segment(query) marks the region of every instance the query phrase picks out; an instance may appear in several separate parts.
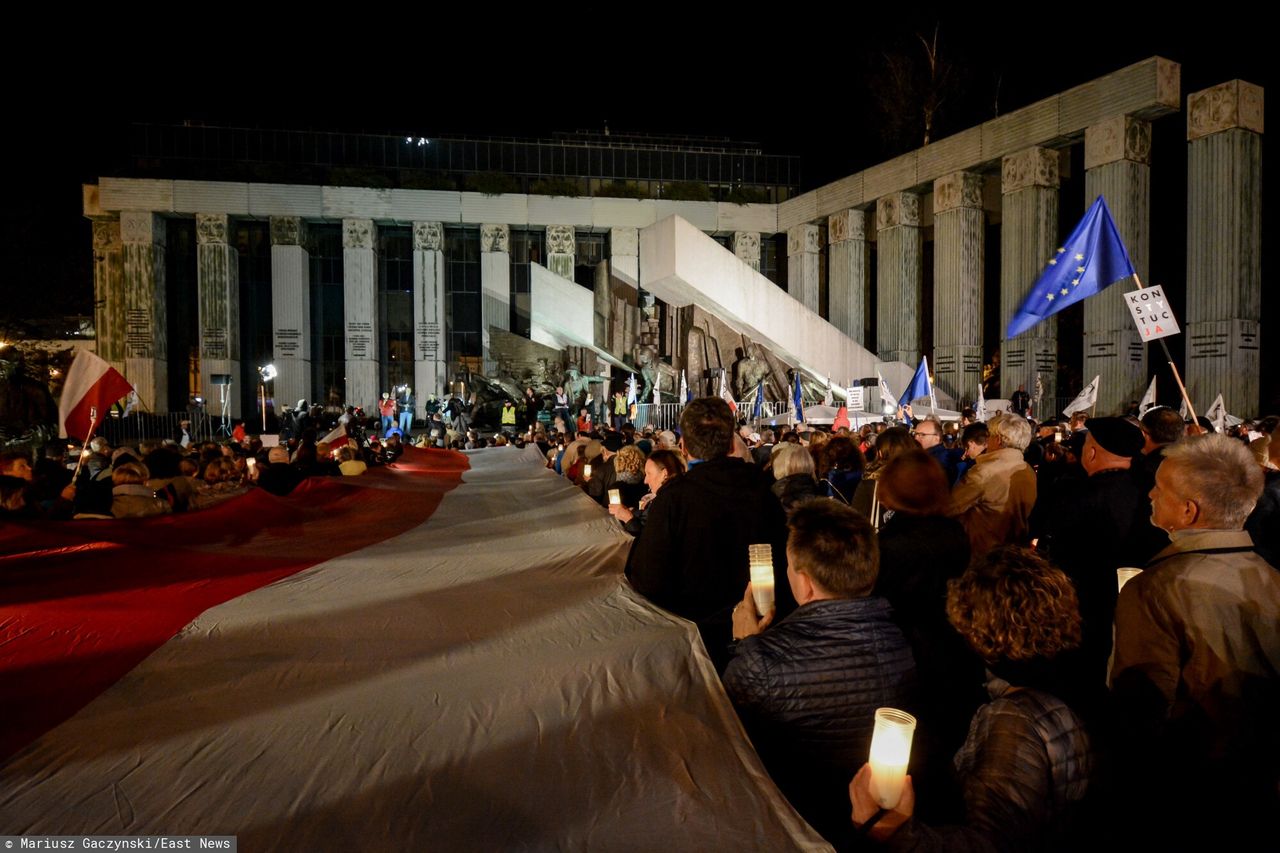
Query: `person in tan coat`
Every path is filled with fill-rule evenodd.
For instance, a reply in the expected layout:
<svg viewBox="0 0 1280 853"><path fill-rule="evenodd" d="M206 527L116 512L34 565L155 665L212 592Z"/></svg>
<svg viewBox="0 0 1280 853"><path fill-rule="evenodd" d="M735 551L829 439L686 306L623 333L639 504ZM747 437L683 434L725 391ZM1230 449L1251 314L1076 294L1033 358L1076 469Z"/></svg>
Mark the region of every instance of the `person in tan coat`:
<svg viewBox="0 0 1280 853"><path fill-rule="evenodd" d="M1035 472L1022 458L1031 437L1031 427L1026 419L1001 413L988 422L989 436L987 448L952 493L949 515L959 520L969 536L972 554L976 557L1004 544L1025 545L1029 540L1028 520L1037 495Z"/></svg>

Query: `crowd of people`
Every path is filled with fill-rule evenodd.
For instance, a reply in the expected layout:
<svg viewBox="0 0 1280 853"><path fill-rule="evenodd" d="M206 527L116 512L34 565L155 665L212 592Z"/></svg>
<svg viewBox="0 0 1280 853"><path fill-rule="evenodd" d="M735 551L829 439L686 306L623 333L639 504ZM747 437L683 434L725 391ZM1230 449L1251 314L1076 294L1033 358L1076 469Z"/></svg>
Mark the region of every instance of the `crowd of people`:
<svg viewBox="0 0 1280 853"><path fill-rule="evenodd" d="M828 432L799 426L761 429L738 424L727 403L715 397L693 400L681 411L679 431L585 422L519 420L491 438L427 424L416 439L426 447L536 446L550 467L601 505L633 539L625 572L636 592L696 624L706 650L770 774L795 808L839 849L884 845L903 850L1072 849L1090 843L1254 846L1280 805L1280 417L1244 424L1231 435L1217 434L1161 406L1136 417L1084 417L1039 423L1007 412L980 423L966 410L958 424L928 418ZM309 426L274 447L250 436L239 442L153 441L116 449L97 437L79 457L54 443L36 463L20 452L0 455L0 511L9 517L78 518L135 517L202 509L255 488L286 495L308 476L358 476L372 466L394 464L404 447L399 423L351 421L332 447ZM908 710L919 721L905 793L895 808L878 808L866 762L876 708ZM772 584L751 585L747 550L765 544L772 553ZM756 605L769 585L772 605Z"/></svg>
<svg viewBox="0 0 1280 853"><path fill-rule="evenodd" d="M838 850L882 845L905 850L1076 849L1086 844L1139 843L1179 849L1209 843L1263 846L1280 803L1280 551L1280 418L1266 418L1223 436L1160 406L1137 417L1076 418L1040 423L1011 413L945 424L934 418L835 431L741 427L720 398L702 398L683 408L679 432L632 427L529 434L555 470L604 506L634 539L625 572L634 588L660 606L693 621L757 750L783 794ZM867 759L876 708L907 709L919 721L905 793L892 810L876 806ZM767 544L772 548L774 604L760 613L748 567L748 545ZM1187 827L1183 815L1203 815L1210 800L1220 816Z"/></svg>

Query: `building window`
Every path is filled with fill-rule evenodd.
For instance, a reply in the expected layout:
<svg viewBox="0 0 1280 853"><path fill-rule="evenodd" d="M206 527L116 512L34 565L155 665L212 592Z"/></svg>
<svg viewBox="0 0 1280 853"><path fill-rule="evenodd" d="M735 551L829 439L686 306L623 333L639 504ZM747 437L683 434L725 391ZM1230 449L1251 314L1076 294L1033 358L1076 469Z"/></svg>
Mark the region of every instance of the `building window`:
<svg viewBox="0 0 1280 853"><path fill-rule="evenodd" d="M414 385L413 333L413 237L410 227L384 227L379 230L378 273L378 298L380 349L380 374L381 390L389 392L400 385Z"/></svg>
<svg viewBox="0 0 1280 853"><path fill-rule="evenodd" d="M529 338L531 333L530 326L531 263L546 264L545 239L545 229L522 229L512 228L510 234L511 286L511 308L510 327L513 333Z"/></svg>
<svg viewBox="0 0 1280 853"><path fill-rule="evenodd" d="M446 356L452 370L455 366L469 371L482 372L480 241L480 230L478 226L464 227L446 227L444 253L446 306L448 325Z"/></svg>
<svg viewBox="0 0 1280 853"><path fill-rule="evenodd" d="M579 284L594 291L596 268L601 262L608 259L608 233L594 233L578 231L576 237L574 280Z"/></svg>
<svg viewBox="0 0 1280 853"><path fill-rule="evenodd" d="M785 234L777 235L761 235L760 246L761 255L760 260L760 272L773 283L785 289ZM783 258L783 264L779 263L779 257Z"/></svg>
<svg viewBox="0 0 1280 853"><path fill-rule="evenodd" d="M345 400L345 355L343 253L341 225L336 224L311 225L310 232L312 244L310 276L312 353L312 401L327 405L342 406Z"/></svg>
<svg viewBox="0 0 1280 853"><path fill-rule="evenodd" d="M261 427L261 413L257 399L259 379L258 368L271 363L273 356L273 321L270 230L266 221L233 221L231 238L239 256L239 318L241 375L234 378L240 383L241 411L246 420L256 419ZM274 409L278 413L286 401L277 401Z"/></svg>

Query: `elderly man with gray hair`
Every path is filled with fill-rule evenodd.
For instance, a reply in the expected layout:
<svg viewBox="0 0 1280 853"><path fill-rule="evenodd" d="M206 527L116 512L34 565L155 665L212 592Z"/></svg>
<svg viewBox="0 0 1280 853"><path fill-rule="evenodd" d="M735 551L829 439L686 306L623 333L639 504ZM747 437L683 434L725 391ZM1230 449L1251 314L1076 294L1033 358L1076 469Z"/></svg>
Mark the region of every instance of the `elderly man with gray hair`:
<svg viewBox="0 0 1280 853"><path fill-rule="evenodd" d="M1280 574L1254 552L1251 538L1242 528L1262 490L1263 473L1242 442L1210 433L1167 447L1152 490L1152 523L1168 532L1172 540L1121 591L1116 608L1113 686L1125 728L1118 741L1133 750L1120 767L1139 776L1124 790L1143 790L1149 815L1132 814L1146 826L1157 824L1182 844L1198 845L1186 836L1188 810L1208 796L1216 803L1229 804L1230 815L1201 827L1216 846L1231 847L1233 840L1248 840L1280 811L1277 783L1280 779Z"/></svg>
<svg viewBox="0 0 1280 853"><path fill-rule="evenodd" d="M1000 414L988 421L989 434L987 448L953 491L949 515L959 520L969 536L972 554L979 556L1003 544L1026 545L1029 541L1029 517L1036 500L1037 490L1035 471L1024 461L1023 454L1031 439L1031 426L1025 418L1007 414Z"/></svg>

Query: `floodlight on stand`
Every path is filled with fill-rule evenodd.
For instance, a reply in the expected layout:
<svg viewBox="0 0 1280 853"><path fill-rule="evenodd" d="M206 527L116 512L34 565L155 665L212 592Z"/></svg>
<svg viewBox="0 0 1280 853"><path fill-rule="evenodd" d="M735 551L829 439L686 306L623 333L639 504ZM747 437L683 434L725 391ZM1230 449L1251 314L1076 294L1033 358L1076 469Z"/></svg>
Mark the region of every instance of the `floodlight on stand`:
<svg viewBox="0 0 1280 853"><path fill-rule="evenodd" d="M273 380L277 375L277 371L273 364L269 364L258 368L261 377L264 382Z"/></svg>

